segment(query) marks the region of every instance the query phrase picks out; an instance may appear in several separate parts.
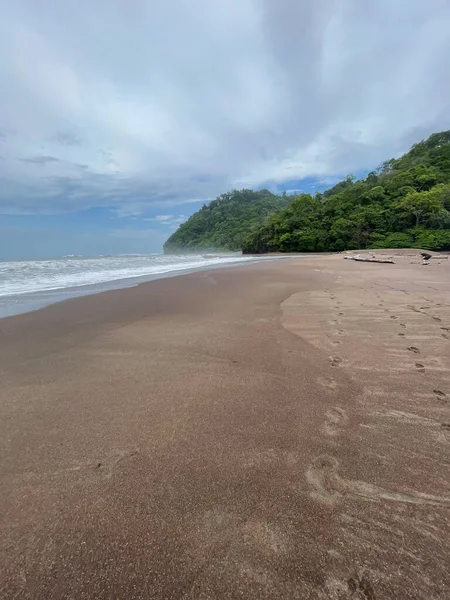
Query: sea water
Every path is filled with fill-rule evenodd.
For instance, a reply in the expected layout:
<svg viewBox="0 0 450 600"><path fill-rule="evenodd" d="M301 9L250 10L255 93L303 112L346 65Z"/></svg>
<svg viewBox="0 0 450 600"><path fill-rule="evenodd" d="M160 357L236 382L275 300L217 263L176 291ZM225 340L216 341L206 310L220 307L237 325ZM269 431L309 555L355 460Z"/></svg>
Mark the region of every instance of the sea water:
<svg viewBox="0 0 450 600"><path fill-rule="evenodd" d="M209 255L188 255L168 256L160 254L119 255L87 257L77 256L67 256L55 259L16 261L0 261L0 318L37 309L49 304L69 298L121 287L128 287L141 282L206 268L214 268L222 266L247 263L256 259L235 254Z"/></svg>

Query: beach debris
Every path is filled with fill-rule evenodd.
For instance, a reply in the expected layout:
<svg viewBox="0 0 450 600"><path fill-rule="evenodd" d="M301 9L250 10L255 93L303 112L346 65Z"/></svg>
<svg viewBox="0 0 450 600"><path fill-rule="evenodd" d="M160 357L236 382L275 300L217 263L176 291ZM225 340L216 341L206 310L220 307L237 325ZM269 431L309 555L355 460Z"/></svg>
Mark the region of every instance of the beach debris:
<svg viewBox="0 0 450 600"><path fill-rule="evenodd" d="M374 257L362 257L358 255L353 256L347 255L343 257L345 258L343 259L355 260L353 261L364 262L379 263L390 264L395 264L393 260L391 258L385 259L378 258Z"/></svg>
<svg viewBox="0 0 450 600"><path fill-rule="evenodd" d="M432 258L432 255L430 253L426 252L422 252L419 254L423 257L424 261L427 261Z"/></svg>

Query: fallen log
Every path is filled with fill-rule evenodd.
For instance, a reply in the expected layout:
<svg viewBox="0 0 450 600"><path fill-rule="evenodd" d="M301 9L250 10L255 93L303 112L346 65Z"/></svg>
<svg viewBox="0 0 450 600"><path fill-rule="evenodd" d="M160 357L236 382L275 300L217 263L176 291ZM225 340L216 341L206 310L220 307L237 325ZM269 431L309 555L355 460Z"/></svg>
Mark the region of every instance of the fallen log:
<svg viewBox="0 0 450 600"><path fill-rule="evenodd" d="M391 259L366 258L365 257L355 256L344 256L344 259L355 260L353 261L362 262L378 263L389 264L395 264L393 260Z"/></svg>

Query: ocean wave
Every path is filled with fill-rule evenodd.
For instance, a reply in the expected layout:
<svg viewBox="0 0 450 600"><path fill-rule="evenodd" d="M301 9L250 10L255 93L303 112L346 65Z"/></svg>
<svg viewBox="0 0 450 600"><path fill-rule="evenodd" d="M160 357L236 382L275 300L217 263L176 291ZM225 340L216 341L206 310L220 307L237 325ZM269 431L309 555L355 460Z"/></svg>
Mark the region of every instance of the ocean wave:
<svg viewBox="0 0 450 600"><path fill-rule="evenodd" d="M131 254L114 256L82 257L74 255L68 255L59 259L4 262L0 263L0 296L6 296L26 294L95 285L125 279L150 277L172 272L230 263L246 262L252 258L233 255L215 255L211 256L199 255L176 256Z"/></svg>

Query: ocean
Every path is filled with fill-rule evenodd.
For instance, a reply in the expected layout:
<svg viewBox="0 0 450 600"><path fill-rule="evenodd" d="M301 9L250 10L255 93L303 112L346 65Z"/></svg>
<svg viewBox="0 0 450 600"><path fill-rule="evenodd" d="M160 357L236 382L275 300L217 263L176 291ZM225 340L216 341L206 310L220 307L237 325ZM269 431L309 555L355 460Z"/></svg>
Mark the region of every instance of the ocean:
<svg viewBox="0 0 450 600"><path fill-rule="evenodd" d="M34 310L65 299L112 289L132 286L142 282L192 271L229 265L248 263L259 259L233 254L165 256L161 254L154 254L140 255L120 255L85 257L79 256L69 256L46 260L0 261L0 318Z"/></svg>

